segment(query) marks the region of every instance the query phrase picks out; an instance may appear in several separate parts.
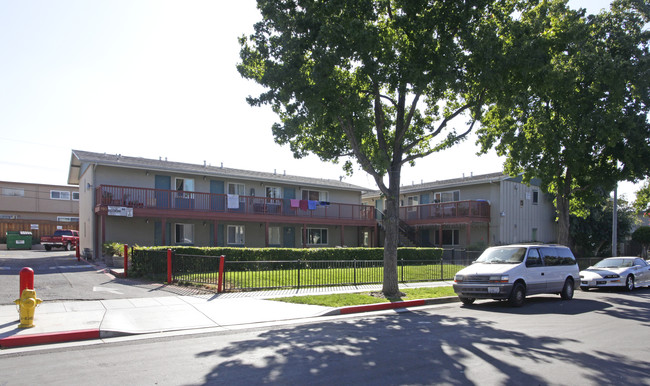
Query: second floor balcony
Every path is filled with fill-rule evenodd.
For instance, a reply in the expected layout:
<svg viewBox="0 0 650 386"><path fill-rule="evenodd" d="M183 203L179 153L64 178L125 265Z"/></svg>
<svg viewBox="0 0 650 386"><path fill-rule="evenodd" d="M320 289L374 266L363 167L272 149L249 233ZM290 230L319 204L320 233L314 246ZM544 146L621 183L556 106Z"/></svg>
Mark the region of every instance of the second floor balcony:
<svg viewBox="0 0 650 386"><path fill-rule="evenodd" d="M134 216L156 216L194 218L227 218L245 221L263 221L267 220L299 222L312 219L336 223L354 222L360 225L375 225L375 211L373 207L364 205L330 202L300 200L285 198L275 198L170 190L107 185L101 185L96 190L95 213L105 213L109 206L133 208Z"/></svg>
<svg viewBox="0 0 650 386"><path fill-rule="evenodd" d="M482 200L467 200L465 201L460 201L399 207L399 212L400 219L411 225L419 225L468 222L490 222L490 205L488 201Z"/></svg>

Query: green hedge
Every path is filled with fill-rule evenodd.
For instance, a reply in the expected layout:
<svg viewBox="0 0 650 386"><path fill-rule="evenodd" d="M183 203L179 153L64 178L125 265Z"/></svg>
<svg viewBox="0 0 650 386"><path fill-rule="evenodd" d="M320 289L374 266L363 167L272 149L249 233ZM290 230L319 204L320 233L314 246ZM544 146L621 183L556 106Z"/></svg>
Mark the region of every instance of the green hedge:
<svg viewBox="0 0 650 386"><path fill-rule="evenodd" d="M171 248L177 259L184 259L180 255L219 256L224 255L228 261L245 261L250 262L267 261L324 260L383 260L384 248L325 248L303 249L275 248L243 248L173 246L175 247L140 247L134 248L131 271L137 275L154 275L166 273L166 251ZM425 261L440 260L442 256L442 248L398 248L398 259L410 261ZM214 259L209 265L218 268L218 260Z"/></svg>

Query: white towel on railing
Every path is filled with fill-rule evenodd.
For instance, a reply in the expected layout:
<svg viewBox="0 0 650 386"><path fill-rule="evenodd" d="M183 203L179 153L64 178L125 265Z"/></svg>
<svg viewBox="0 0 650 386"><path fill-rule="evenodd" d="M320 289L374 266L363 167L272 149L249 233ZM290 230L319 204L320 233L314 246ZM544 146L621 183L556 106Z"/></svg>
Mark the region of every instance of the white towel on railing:
<svg viewBox="0 0 650 386"><path fill-rule="evenodd" d="M230 209L239 209L239 195L232 194L228 194L227 197L227 208Z"/></svg>

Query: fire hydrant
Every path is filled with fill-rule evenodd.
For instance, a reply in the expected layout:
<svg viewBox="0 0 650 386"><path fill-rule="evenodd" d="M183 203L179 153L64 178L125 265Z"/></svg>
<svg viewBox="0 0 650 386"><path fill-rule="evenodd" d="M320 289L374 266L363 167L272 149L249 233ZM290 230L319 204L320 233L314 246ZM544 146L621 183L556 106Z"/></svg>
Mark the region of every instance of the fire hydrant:
<svg viewBox="0 0 650 386"><path fill-rule="evenodd" d="M24 289L21 295L21 298L14 301L19 307L20 325L19 323L18 328L28 328L35 327L33 323L35 311L36 306L43 302L40 298L36 298L36 294L34 289Z"/></svg>

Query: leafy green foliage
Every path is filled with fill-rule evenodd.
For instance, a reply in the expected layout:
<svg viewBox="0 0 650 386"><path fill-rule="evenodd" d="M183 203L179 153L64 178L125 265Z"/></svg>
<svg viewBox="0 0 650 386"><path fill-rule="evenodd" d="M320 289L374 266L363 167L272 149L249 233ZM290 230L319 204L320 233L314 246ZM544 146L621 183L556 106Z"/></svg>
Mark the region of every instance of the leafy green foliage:
<svg viewBox="0 0 650 386"><path fill-rule="evenodd" d="M647 248L650 244L650 227L648 226L642 226L638 228L632 233L632 240L638 242L642 245Z"/></svg>
<svg viewBox="0 0 650 386"><path fill-rule="evenodd" d="M586 216L571 216L571 236L574 242L573 252L578 257L605 257L612 256L611 243L612 235L613 204L612 200L608 200L606 196L602 196L602 200L598 205L594 205ZM617 221L617 240L624 240L630 233L635 222L636 214L633 208L624 200L618 200Z"/></svg>
<svg viewBox="0 0 650 386"><path fill-rule="evenodd" d="M240 74L264 87L265 91L247 100L252 106L270 105L281 121L271 127L276 142L282 145L288 144L297 159L312 152L323 160L335 162L343 160L346 173L353 173L352 159L373 178L386 199L384 258L386 269L384 293L398 293L396 269L398 230L398 203L401 167L435 152L449 148L465 138L480 115L486 95L504 84L500 69L509 66L501 54L503 42L498 37L510 21L517 0L434 1L357 0L257 0L263 19L255 25L255 34L240 39Z"/></svg>
<svg viewBox="0 0 650 386"><path fill-rule="evenodd" d="M644 25L650 21L650 14L646 3L630 0L613 1L611 10L595 16L584 17L584 11L568 10L565 0L553 0L540 2L529 2L522 12L521 18L502 35L507 56L523 68L503 74L508 87L500 94L495 95L478 131L483 151L496 146L497 154L507 156L505 170L512 174L523 172L525 179L540 177L547 192L555 194L559 221L559 242L568 244L569 213L587 215L589 207L598 202L601 193L596 187L610 192L618 181L642 178L650 169L650 131L647 117L650 100L648 78L648 40L650 33Z"/></svg>
<svg viewBox="0 0 650 386"><path fill-rule="evenodd" d="M645 215L650 217L650 180L646 180L644 186L636 192L636 199L633 205L634 209L638 212L642 213Z"/></svg>

